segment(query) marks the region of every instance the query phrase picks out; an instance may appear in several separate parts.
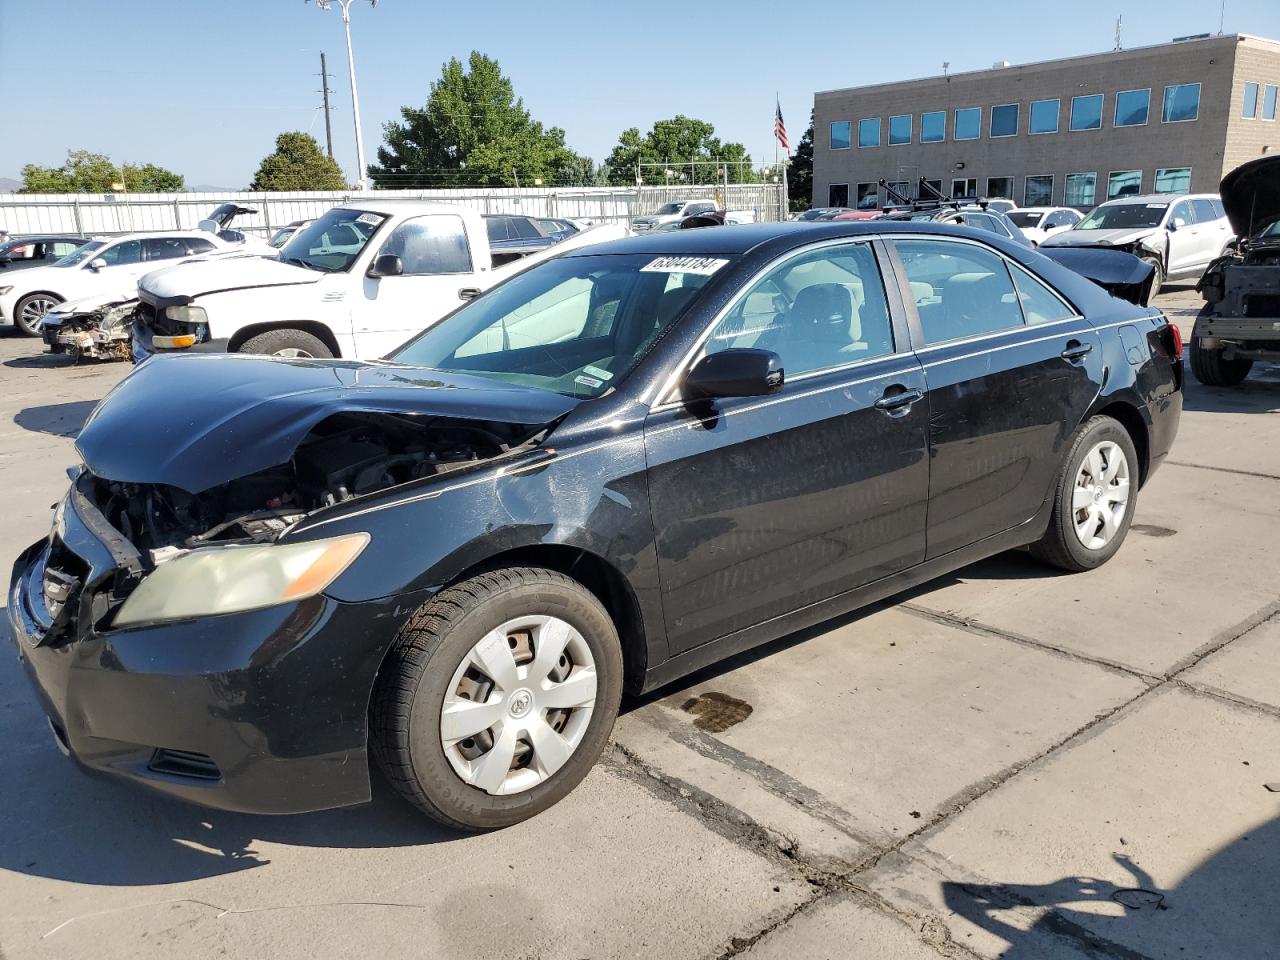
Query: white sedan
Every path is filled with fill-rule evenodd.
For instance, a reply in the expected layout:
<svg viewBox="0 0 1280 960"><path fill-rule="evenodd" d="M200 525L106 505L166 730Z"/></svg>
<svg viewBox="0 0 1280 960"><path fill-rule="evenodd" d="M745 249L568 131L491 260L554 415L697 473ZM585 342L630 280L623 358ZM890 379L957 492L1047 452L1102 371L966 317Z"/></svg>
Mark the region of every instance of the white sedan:
<svg viewBox="0 0 1280 960"><path fill-rule="evenodd" d="M1039 246L1047 237L1071 228L1082 219L1082 215L1074 209L1062 207L1021 207L1008 212L1007 216L1022 230L1024 234L1035 246Z"/></svg>
<svg viewBox="0 0 1280 960"><path fill-rule="evenodd" d="M137 280L143 275L164 265L159 262L244 248L242 244L233 244L205 231L174 231L163 233L132 234L114 238L91 240L50 266L25 270L10 277L0 277L0 327L14 325L25 335L40 336L44 315L59 303L100 295L112 296L135 289Z"/></svg>

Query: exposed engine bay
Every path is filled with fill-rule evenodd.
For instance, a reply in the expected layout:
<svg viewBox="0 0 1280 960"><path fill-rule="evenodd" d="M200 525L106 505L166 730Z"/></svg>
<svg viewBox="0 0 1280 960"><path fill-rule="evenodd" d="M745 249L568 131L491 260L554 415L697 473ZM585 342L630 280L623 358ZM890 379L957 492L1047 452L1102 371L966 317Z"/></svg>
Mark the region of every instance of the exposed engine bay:
<svg viewBox="0 0 1280 960"><path fill-rule="evenodd" d="M333 415L317 424L297 447L288 462L194 494L170 485L127 483L93 477L91 498L108 523L154 564L179 551L215 543L255 543L272 541L306 514L380 490L466 468L538 442L546 432L546 427L401 414L350 412Z"/></svg>
<svg viewBox="0 0 1280 960"><path fill-rule="evenodd" d="M89 310L67 311L56 309L46 316L44 323L44 336L53 353L64 353L78 360L82 358L102 360L129 360L131 355L131 331L133 314L138 304L137 298L125 301L106 303Z"/></svg>

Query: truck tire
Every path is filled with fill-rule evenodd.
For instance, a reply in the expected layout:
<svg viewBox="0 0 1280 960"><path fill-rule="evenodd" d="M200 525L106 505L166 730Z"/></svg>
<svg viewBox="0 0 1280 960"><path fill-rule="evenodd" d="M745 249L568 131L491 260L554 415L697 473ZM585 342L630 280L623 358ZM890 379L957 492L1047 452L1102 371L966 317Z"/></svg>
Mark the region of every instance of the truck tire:
<svg viewBox="0 0 1280 960"><path fill-rule="evenodd" d="M286 328L265 331L249 339L240 345L237 352L291 358L310 358L327 359L333 357L333 353L325 343L314 335L301 330Z"/></svg>
<svg viewBox="0 0 1280 960"><path fill-rule="evenodd" d="M456 830L483 831L510 826L540 813L567 795L591 769L605 748L617 714L622 692L622 650L615 625L600 601L580 583L558 572L538 567L511 567L484 572L445 589L421 607L398 633L379 674L371 702L371 752L390 783L406 800L437 821Z"/></svg>
<svg viewBox="0 0 1280 960"><path fill-rule="evenodd" d="M1190 363L1193 373L1198 381L1207 386L1235 386L1242 382L1248 374L1253 364L1252 359L1226 359L1222 350L1209 350L1202 347L1200 338L1193 338L1190 347Z"/></svg>

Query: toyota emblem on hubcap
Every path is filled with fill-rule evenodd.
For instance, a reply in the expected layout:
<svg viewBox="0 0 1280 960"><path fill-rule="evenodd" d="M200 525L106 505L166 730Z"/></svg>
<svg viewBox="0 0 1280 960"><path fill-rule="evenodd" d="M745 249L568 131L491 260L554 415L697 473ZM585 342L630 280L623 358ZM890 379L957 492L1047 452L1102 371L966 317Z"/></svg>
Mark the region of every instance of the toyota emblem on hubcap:
<svg viewBox="0 0 1280 960"><path fill-rule="evenodd" d="M526 689L519 689L512 694L509 701L509 711L512 716L518 718L522 717L529 712L533 704L533 697L531 692Z"/></svg>

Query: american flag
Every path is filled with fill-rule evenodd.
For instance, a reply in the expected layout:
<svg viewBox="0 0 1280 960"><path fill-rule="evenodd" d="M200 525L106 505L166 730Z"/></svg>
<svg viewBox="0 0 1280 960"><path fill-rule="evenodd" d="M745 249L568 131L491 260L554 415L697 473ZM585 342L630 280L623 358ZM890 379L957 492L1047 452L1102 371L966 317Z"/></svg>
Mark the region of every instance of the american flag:
<svg viewBox="0 0 1280 960"><path fill-rule="evenodd" d="M776 137L785 153L789 155L790 148L784 121L780 108L780 102L776 101L774 132Z"/></svg>

